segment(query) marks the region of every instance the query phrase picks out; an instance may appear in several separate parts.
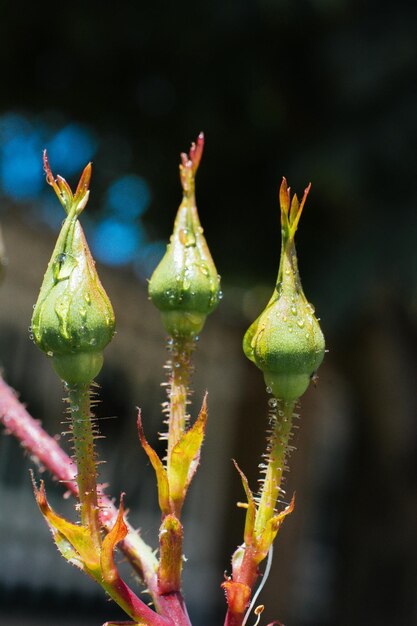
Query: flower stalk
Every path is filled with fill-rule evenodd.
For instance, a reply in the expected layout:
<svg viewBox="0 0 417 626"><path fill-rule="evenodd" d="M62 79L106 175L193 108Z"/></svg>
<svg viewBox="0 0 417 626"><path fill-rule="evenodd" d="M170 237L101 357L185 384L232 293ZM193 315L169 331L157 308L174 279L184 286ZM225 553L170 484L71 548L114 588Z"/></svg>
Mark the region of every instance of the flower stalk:
<svg viewBox="0 0 417 626"><path fill-rule="evenodd" d="M99 501L97 491L97 478L96 457L94 445L94 435L93 418L90 408L90 391L89 386L73 385L67 387L70 418L74 452L77 466L77 474L78 494L80 506L80 523L88 528L95 546L98 551L101 544L101 528L99 512Z"/></svg>

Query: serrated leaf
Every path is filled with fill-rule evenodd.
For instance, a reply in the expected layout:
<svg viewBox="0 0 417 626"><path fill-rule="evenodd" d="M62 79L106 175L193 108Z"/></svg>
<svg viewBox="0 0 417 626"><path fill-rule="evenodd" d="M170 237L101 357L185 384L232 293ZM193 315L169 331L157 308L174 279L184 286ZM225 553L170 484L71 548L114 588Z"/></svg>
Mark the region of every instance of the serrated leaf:
<svg viewBox="0 0 417 626"><path fill-rule="evenodd" d="M195 473L199 463L201 447L203 442L207 417L207 395L206 393L198 418L189 430L184 433L172 449L167 468L169 486L169 490L171 501L177 514L180 512L187 490Z"/></svg>
<svg viewBox="0 0 417 626"><path fill-rule="evenodd" d="M140 409L138 409L138 416L137 423L140 442L146 453L153 467L156 474L158 489L158 495L159 505L162 513L166 515L170 514L170 498L169 500L170 493L167 473L160 458L147 441L143 429Z"/></svg>
<svg viewBox="0 0 417 626"><path fill-rule="evenodd" d="M246 545L250 545L253 540L253 532L255 524L256 510L256 504L247 479L245 475L235 460L232 460L241 478L243 487L247 498L248 505L245 520L244 536L244 540Z"/></svg>

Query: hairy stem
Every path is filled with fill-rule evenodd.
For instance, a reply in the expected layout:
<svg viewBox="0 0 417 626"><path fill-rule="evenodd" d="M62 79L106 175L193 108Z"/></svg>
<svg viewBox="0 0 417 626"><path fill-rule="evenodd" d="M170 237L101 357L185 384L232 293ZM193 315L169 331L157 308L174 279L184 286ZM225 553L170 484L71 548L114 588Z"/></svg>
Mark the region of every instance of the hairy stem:
<svg viewBox="0 0 417 626"><path fill-rule="evenodd" d="M48 469L52 476L59 480L73 495L78 496L78 485L76 479L76 467L71 458L65 453L56 440L43 429L39 422L32 417L17 397L15 391L0 377L0 420L4 425L7 432L15 436L34 459L43 467ZM159 595L157 576L158 561L151 547L147 545L131 525L127 522L128 530L128 535L120 542L119 546L136 572L144 582L148 589L158 612L171 618L175 624L186 626L190 625L183 599L179 592ZM101 522L108 532L113 528L118 512L113 502L103 494L99 486L98 491L101 506L99 512Z"/></svg>
<svg viewBox="0 0 417 626"><path fill-rule="evenodd" d="M169 468L171 458L172 450L181 437L185 430L187 421L187 403L189 391L189 383L192 370L191 355L194 348L194 341L180 337L172 339L171 354L171 368L168 392L168 437L167 464Z"/></svg>
<svg viewBox="0 0 417 626"><path fill-rule="evenodd" d="M242 626L250 603L252 591L259 576L258 565L265 555L265 546L260 553L259 548L262 543L263 537L266 531L268 522L276 515L276 505L282 486L283 473L285 469L285 459L288 449L288 443L291 432L293 413L295 402L285 402L281 400L272 399L271 430L268 440L266 455L267 462L260 496L256 512L252 544L244 546L244 552L239 564L233 572L233 578L226 588L228 607L224 626Z"/></svg>
<svg viewBox="0 0 417 626"><path fill-rule="evenodd" d="M274 516L276 504L281 487L282 478L285 467L285 459L289 437L291 432L293 413L295 402L285 402L279 399L277 402L277 413L273 417L273 423L271 433L268 441L266 474L263 483L255 523L255 535L259 535L265 527L267 522Z"/></svg>
<svg viewBox="0 0 417 626"><path fill-rule="evenodd" d="M81 523L88 528L95 545L98 549L101 544L100 522L97 489L97 478L96 459L94 447L94 434L91 410L90 391L89 386L72 385L67 387L75 459L77 464L77 478Z"/></svg>

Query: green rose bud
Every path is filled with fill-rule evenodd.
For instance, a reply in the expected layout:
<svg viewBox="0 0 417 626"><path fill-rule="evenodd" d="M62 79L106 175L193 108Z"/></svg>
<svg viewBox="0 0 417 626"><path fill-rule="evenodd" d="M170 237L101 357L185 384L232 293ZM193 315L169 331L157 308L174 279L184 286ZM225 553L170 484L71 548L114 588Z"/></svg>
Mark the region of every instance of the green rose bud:
<svg viewBox="0 0 417 626"><path fill-rule="evenodd" d="M50 169L45 150L44 157L44 164L48 182L54 189L67 214L45 274L32 319L32 330L35 342L39 348L52 358L54 368L62 379L69 384L88 384L99 374L103 361L103 350L113 337L115 324L114 313L109 299L100 281L78 217L86 205L89 197L89 184L91 176L91 164L86 166L74 195L66 181L60 176L55 180Z"/></svg>
<svg viewBox="0 0 417 626"><path fill-rule="evenodd" d="M168 333L173 337L178 336L192 338L200 332L204 325L207 315L215 309L221 297L220 280L205 239L198 215L195 199L195 177L201 158L204 142L204 134L200 133L196 144L192 144L189 155L181 154L180 175L183 191L183 198L177 214L172 235L165 255L153 274L149 284L150 299L161 312L162 321Z"/></svg>
<svg viewBox="0 0 417 626"><path fill-rule="evenodd" d="M314 307L307 301L302 288L298 268L294 239L298 224L310 187L306 189L300 204L296 195L290 201L290 190L284 177L280 191L282 241L281 256L277 282L272 296L266 308L248 330L244 336L243 347L246 356L251 360L263 371L266 384L271 390L274 396L285 401L293 401L300 397L306 390L313 375L323 360L325 349L325 341L318 322L314 314Z"/></svg>

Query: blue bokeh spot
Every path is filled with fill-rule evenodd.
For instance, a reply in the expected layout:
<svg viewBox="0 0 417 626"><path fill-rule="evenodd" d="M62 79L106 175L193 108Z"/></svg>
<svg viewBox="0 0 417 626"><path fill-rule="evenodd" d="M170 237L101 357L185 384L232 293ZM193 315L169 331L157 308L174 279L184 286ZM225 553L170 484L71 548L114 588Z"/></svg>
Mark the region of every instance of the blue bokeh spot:
<svg viewBox="0 0 417 626"><path fill-rule="evenodd" d="M107 207L120 218L126 220L132 220L143 214L149 205L151 198L151 194L148 183L142 178L136 175L127 175L117 179L116 181L112 183L107 192Z"/></svg>
<svg viewBox="0 0 417 626"><path fill-rule="evenodd" d="M104 220L94 228L92 235L92 248L94 256L100 261L107 264L116 266L126 264L134 260L136 254L144 235L137 228L113 218L109 218Z"/></svg>
<svg viewBox="0 0 417 626"><path fill-rule="evenodd" d="M42 188L44 183L42 173L41 146L41 139L39 135L33 131L28 133L17 134L3 143L1 152L0 173L0 183L3 189L3 192L15 200L24 200L38 195Z"/></svg>
<svg viewBox="0 0 417 626"><path fill-rule="evenodd" d="M51 140L47 142L48 155L55 171L65 172L65 176L71 175L80 172L95 155L97 147L97 143L93 134L89 129L79 124L71 123L64 127L52 136Z"/></svg>

